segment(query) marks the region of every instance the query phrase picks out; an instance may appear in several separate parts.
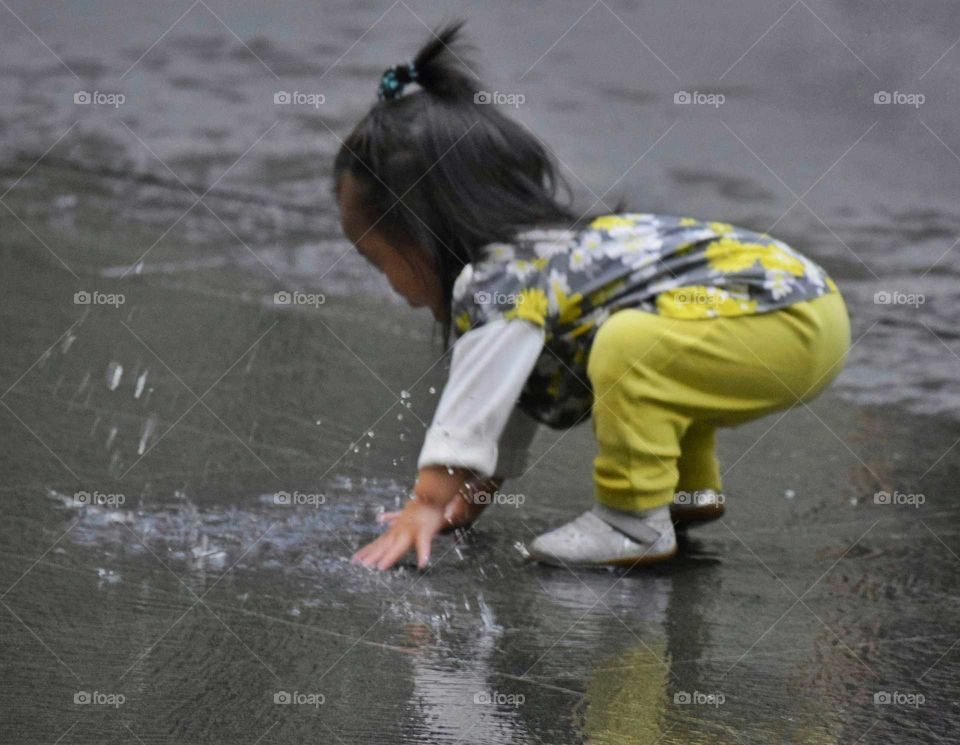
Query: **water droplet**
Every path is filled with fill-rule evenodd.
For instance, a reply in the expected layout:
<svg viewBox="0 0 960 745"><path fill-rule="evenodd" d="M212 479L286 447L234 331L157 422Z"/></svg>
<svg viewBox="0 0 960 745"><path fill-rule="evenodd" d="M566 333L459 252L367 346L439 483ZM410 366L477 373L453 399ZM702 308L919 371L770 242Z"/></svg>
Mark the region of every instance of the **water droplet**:
<svg viewBox="0 0 960 745"><path fill-rule="evenodd" d="M404 418L403 417L402 413L398 413L397 416L397 420L400 421Z"/></svg>
<svg viewBox="0 0 960 745"><path fill-rule="evenodd" d="M149 369L145 369L138 377L135 384L134 398L139 399L143 392Z"/></svg>
<svg viewBox="0 0 960 745"><path fill-rule="evenodd" d="M367 437L372 438L374 437L374 433L372 430L367 432Z"/></svg>
<svg viewBox="0 0 960 745"><path fill-rule="evenodd" d="M793 499L795 497L796 493L793 489L786 489L784 493L785 498L789 499Z"/></svg>
<svg viewBox="0 0 960 745"><path fill-rule="evenodd" d="M111 447L117 434L118 430L117 426L112 426L109 431L108 436L105 443L105 448L109 450Z"/></svg>
<svg viewBox="0 0 960 745"><path fill-rule="evenodd" d="M401 399L409 399L411 394L407 391L406 390L402 390L400 394Z"/></svg>
<svg viewBox="0 0 960 745"><path fill-rule="evenodd" d="M434 394L436 393L436 389L434 386L430 386L429 388L429 392L430 394Z"/></svg>
<svg viewBox="0 0 960 745"><path fill-rule="evenodd" d="M115 571L103 568L97 568L97 572L102 584L115 584L121 582L121 575Z"/></svg>
<svg viewBox="0 0 960 745"><path fill-rule="evenodd" d="M89 384L90 378L90 372L88 369L85 373L77 390L77 395L81 394L85 390Z"/></svg>
<svg viewBox="0 0 960 745"><path fill-rule="evenodd" d="M149 442L156 430L160 418L155 414L151 414L144 422L141 433L138 449L138 455L143 455Z"/></svg>
<svg viewBox="0 0 960 745"><path fill-rule="evenodd" d="M109 390L113 391L117 389L121 381L123 373L123 366L112 360L108 365L106 373L106 382Z"/></svg>

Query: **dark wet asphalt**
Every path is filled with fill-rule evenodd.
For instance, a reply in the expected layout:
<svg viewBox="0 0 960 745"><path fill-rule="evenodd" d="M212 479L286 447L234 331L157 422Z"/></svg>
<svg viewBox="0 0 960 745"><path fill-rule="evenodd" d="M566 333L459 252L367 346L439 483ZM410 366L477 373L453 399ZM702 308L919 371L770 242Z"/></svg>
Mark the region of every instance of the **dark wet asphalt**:
<svg viewBox="0 0 960 745"><path fill-rule="evenodd" d="M0 737L4 742L427 742L758 743L953 742L958 723L960 528L956 506L958 414L956 195L960 180L955 119L958 23L950 4L785 3L709 8L688 4L580 4L435 7L421 4L183 4L0 6L0 172L3 482ZM375 534L375 513L404 497L422 433L444 379L444 362L428 318L393 301L339 237L327 184L330 156L371 97L380 68L401 60L432 22L467 14L493 89L527 96L515 114L556 149L584 207L625 193L638 208L716 218L774 230L827 265L847 295L858 342L837 385L812 405L723 434L720 445L729 499L727 519L695 533L671 565L633 574L558 571L527 565L515 546L588 505L593 447L588 428L539 436L534 469L507 489L526 501L490 510L472 536L441 541L433 569L373 575L346 563L351 550ZM678 89L725 93L720 109L673 104ZM321 108L273 105L277 90L324 92ZM873 105L878 90L925 93L922 107ZM78 90L125 93L121 107L73 104ZM278 307L274 292L323 293L322 306ZM883 290L925 295L920 306L875 303ZM121 306L75 304L77 291L124 296ZM79 506L77 491L123 496L123 505ZM318 506L275 505L277 491L304 494ZM902 495L919 506L876 504L880 491ZM274 703L282 690L300 703Z"/></svg>

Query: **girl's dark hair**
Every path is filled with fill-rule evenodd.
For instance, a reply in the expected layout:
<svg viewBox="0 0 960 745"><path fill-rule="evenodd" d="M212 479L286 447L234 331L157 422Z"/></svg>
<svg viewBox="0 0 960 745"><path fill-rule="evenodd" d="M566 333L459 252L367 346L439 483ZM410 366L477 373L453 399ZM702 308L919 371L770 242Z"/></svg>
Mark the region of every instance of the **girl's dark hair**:
<svg viewBox="0 0 960 745"><path fill-rule="evenodd" d="M478 248L494 241L510 241L519 230L535 226L562 225L570 228L577 217L556 196L562 189L570 202L571 190L538 138L486 101L480 85L463 61L465 49L460 37L461 21L449 25L435 33L413 58L418 91L378 101L351 132L337 154L334 165L334 188L338 193L344 172L349 171L361 187L366 214L377 229L421 249L439 276L443 288L445 309L450 310L453 282L465 264L478 258ZM442 325L445 345L450 337L449 311Z"/></svg>

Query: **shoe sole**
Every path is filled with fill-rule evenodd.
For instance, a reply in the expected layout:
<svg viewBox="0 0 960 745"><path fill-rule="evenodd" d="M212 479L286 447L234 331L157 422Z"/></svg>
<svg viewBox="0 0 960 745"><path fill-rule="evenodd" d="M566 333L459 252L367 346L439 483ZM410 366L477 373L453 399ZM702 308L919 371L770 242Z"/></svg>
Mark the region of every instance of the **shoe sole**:
<svg viewBox="0 0 960 745"><path fill-rule="evenodd" d="M725 513L725 506L720 504L691 507L671 508L671 519L675 527L681 529L702 525L716 520L722 518Z"/></svg>
<svg viewBox="0 0 960 745"><path fill-rule="evenodd" d="M645 566L662 562L674 557L677 553L678 547L674 546L673 550L667 553L653 555L645 554L637 556L594 562L575 561L563 562L555 558L530 554L526 559L556 567L566 568L571 567L592 568Z"/></svg>

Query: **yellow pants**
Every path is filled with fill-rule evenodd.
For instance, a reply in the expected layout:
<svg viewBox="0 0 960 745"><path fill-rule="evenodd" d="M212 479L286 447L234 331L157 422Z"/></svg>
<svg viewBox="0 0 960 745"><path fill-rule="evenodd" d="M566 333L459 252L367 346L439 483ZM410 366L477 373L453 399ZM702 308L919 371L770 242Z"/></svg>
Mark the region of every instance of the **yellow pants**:
<svg viewBox="0 0 960 745"><path fill-rule="evenodd" d="M722 490L721 477L715 451L715 429L722 426L734 426L813 398L837 376L845 363L850 341L849 321L844 301L837 291L817 298L763 314L691 320L671 318L634 309L620 310L609 317L598 330L588 358L588 375L594 390L593 427L600 449L593 466L597 500L609 507L628 510L650 509L671 503L675 491Z"/></svg>

